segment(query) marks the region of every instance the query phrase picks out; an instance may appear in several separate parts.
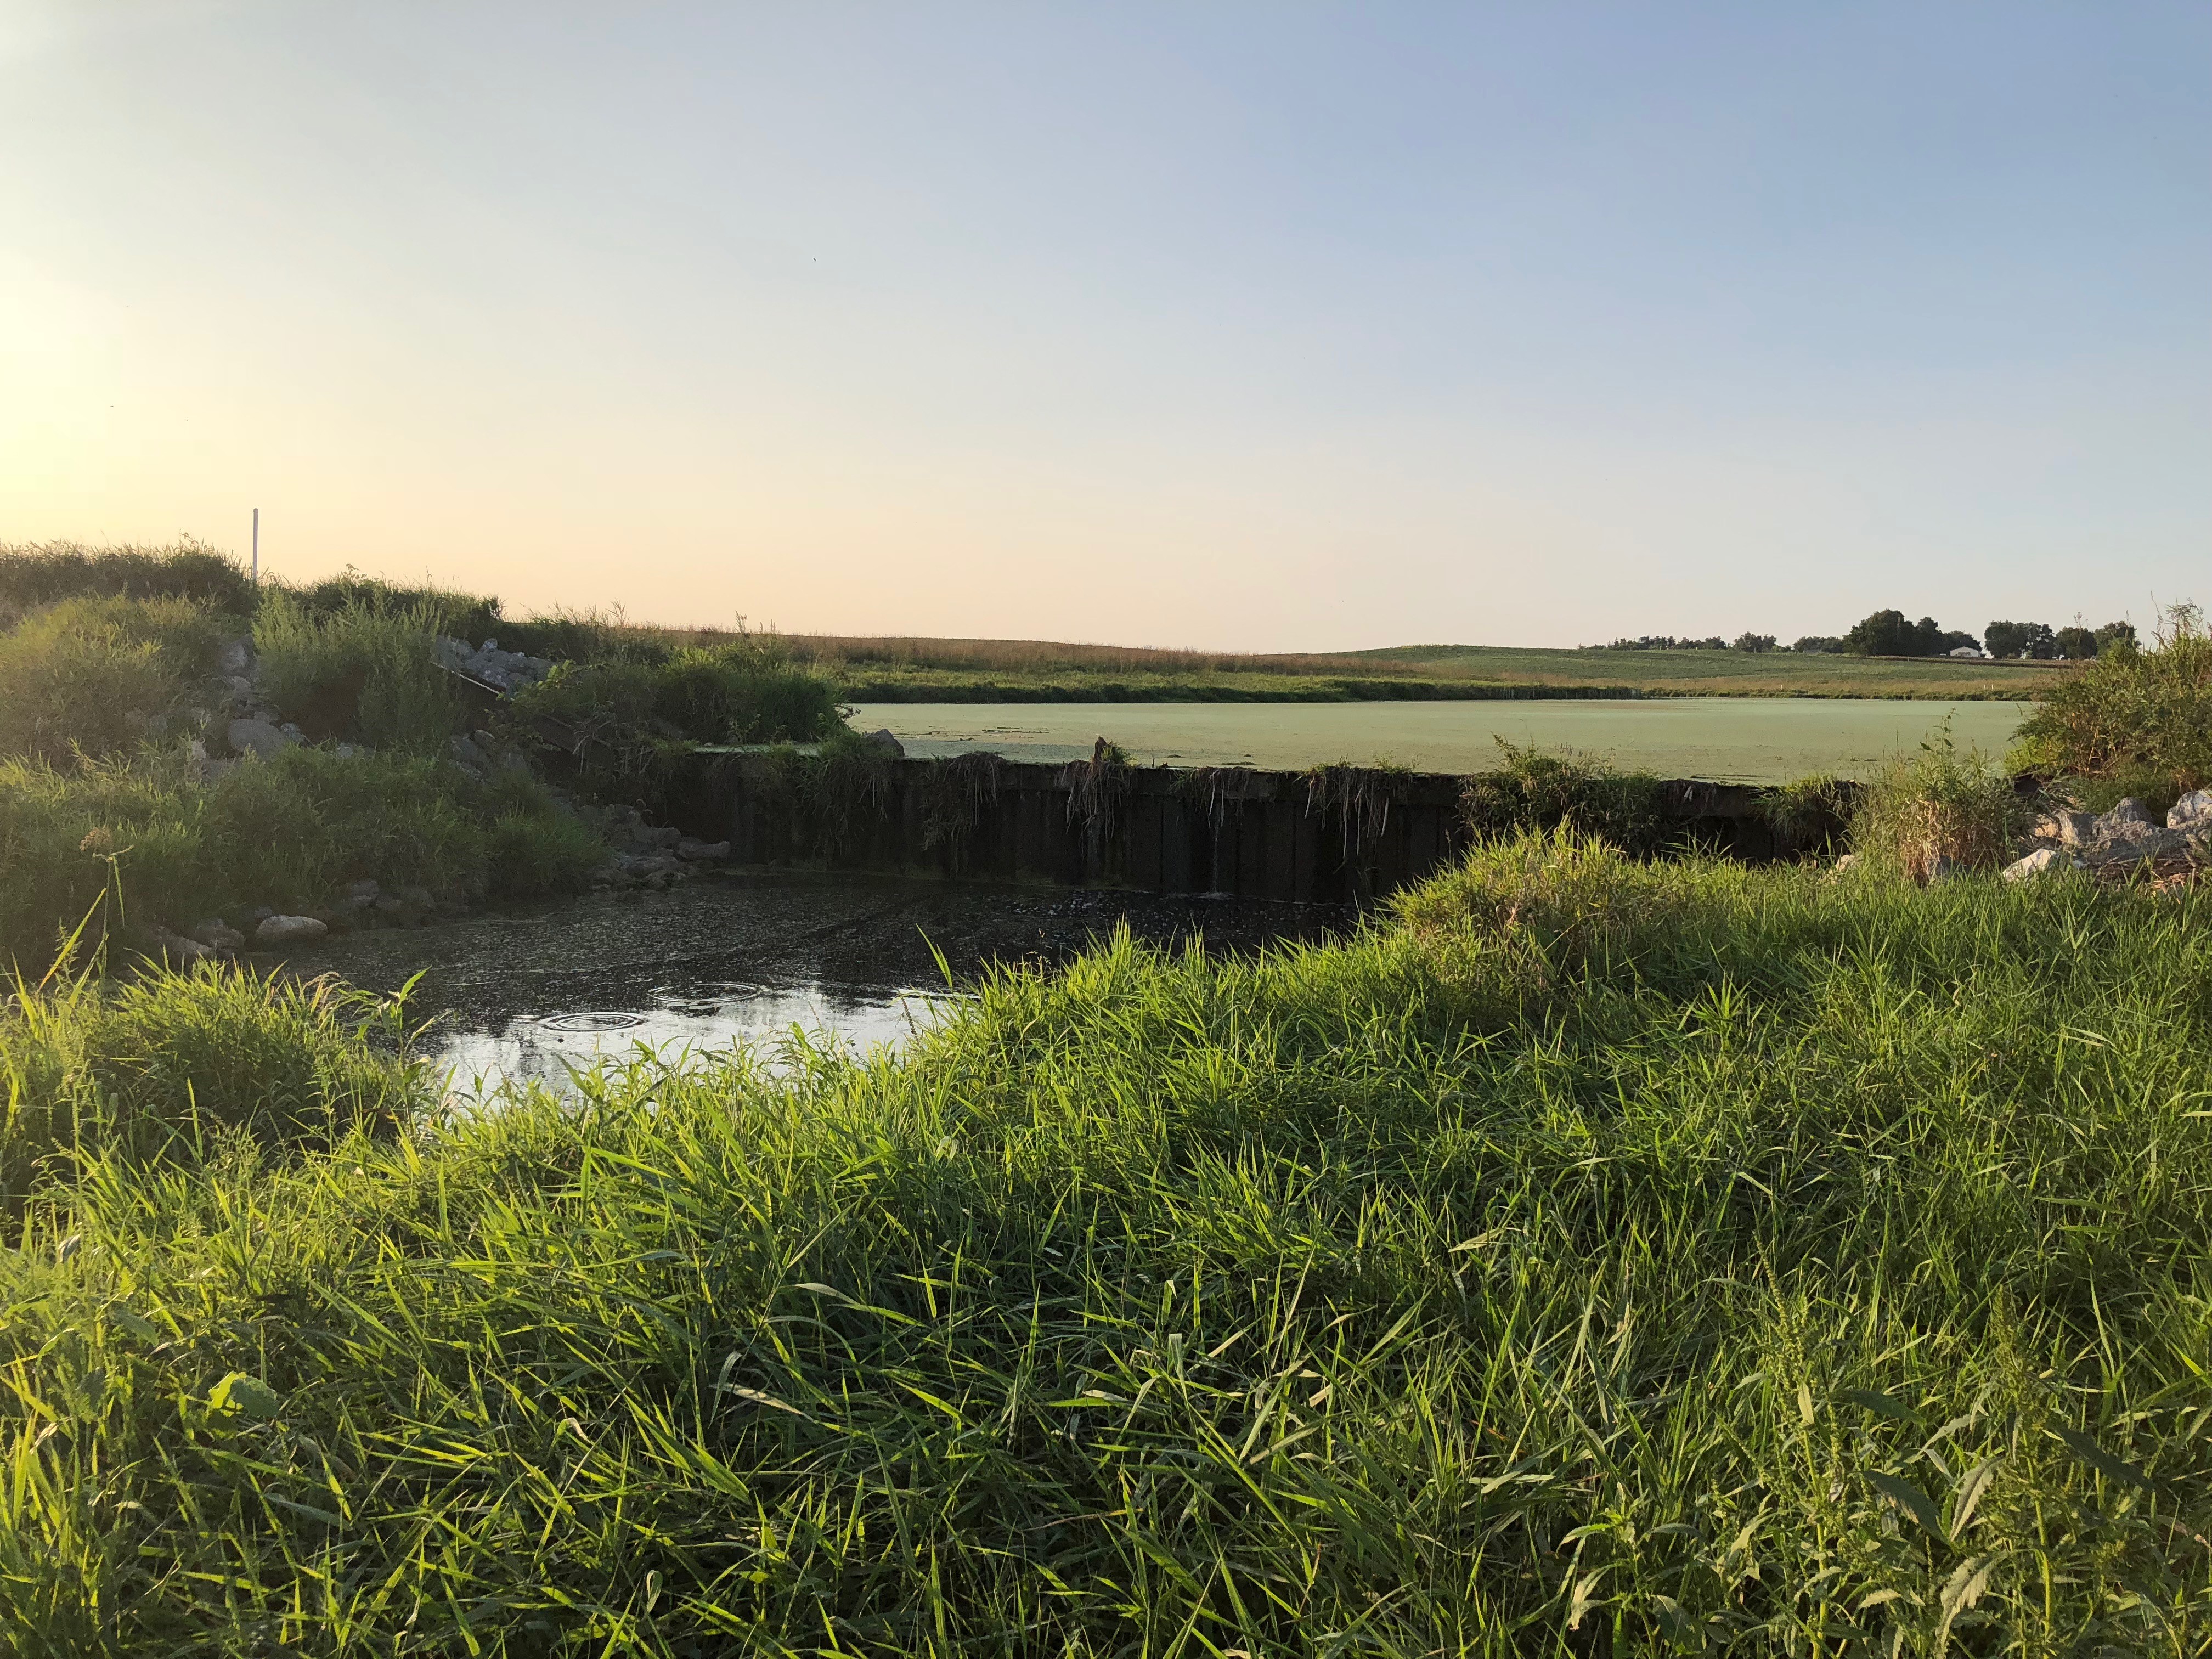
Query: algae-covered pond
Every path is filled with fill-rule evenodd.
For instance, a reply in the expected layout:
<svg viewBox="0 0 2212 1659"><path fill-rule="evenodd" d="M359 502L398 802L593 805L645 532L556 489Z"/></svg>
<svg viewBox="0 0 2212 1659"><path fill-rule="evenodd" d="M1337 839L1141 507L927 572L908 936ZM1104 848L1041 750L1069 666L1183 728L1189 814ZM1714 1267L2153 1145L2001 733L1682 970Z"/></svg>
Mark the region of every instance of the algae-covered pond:
<svg viewBox="0 0 2212 1659"><path fill-rule="evenodd" d="M1684 698L1316 703L863 704L850 719L859 730L890 729L918 757L991 749L1016 760L1051 761L1085 756L1103 735L1145 763L1297 769L1342 760L1362 763L1384 759L1421 771L1467 772L1495 763L1498 741L1577 750L1622 767L1674 776L1771 784L1820 772L1863 777L1888 756L1916 746L1948 723L1955 741L1998 758L2032 703L1811 698Z"/></svg>

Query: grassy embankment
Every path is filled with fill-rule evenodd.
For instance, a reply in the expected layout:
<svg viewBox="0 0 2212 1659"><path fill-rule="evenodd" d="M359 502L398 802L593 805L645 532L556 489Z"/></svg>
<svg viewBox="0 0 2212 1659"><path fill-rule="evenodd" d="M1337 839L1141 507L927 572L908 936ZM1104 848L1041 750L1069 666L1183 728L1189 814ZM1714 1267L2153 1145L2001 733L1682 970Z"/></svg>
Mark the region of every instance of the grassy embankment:
<svg viewBox="0 0 2212 1659"><path fill-rule="evenodd" d="M1329 654L1244 655L1010 641L857 638L795 635L791 649L834 678L842 696L851 702L1151 702L1457 700L1520 696L1711 696L1996 700L2033 699L2069 674L2069 664L1982 662L1723 651L1628 651L1426 646Z"/></svg>
<svg viewBox="0 0 2212 1659"><path fill-rule="evenodd" d="M1490 846L1354 941L1227 963L1109 944L1061 975L1006 975L902 1059L802 1054L781 1077L739 1060L602 1073L577 1103L533 1094L459 1120L424 1109L420 1079L344 1031L359 1012L209 975L106 999L38 995L0 1020L16 1247L0 1255L0 1403L12 1473L0 1492L0 1632L17 1654L386 1653L2201 1653L2212 1613L2212 908L2066 877L2022 887L1633 860L1541 836Z"/></svg>
<svg viewBox="0 0 2212 1659"><path fill-rule="evenodd" d="M0 955L43 969L59 938L94 911L93 940L115 929L143 948L156 926L180 931L210 917L244 922L257 907L323 915L347 884L367 878L446 904L545 896L579 889L607 854L593 827L525 769L475 775L453 762L453 737L485 723L517 750L529 744L534 713L589 734L588 761L569 780L585 796L622 801L645 791L672 757L698 740L823 736L836 725L829 684L756 640L687 651L623 642L586 618L501 619L493 599L348 578L299 589L252 587L231 562L192 544L178 549L0 548ZM471 710L435 660L441 635L478 642L491 633L567 660L509 710ZM220 670L226 645L250 642L256 679L251 693L323 739L234 766L223 759L229 722L245 696Z"/></svg>

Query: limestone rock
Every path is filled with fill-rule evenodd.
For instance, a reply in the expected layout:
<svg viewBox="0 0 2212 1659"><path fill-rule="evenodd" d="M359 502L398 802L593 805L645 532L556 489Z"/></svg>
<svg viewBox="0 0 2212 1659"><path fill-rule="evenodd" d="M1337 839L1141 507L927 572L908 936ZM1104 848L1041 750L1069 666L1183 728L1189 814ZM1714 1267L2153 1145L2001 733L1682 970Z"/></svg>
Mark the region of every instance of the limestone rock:
<svg viewBox="0 0 2212 1659"><path fill-rule="evenodd" d="M902 744L888 728L881 728L865 735L864 739L867 744L892 756L903 758L905 753Z"/></svg>
<svg viewBox="0 0 2212 1659"><path fill-rule="evenodd" d="M2085 811L2060 811L2050 814L2035 824L2031 833L2037 841L2055 842L2068 847L2078 847L2095 839L2096 818Z"/></svg>
<svg viewBox="0 0 2212 1659"><path fill-rule="evenodd" d="M2137 863L2186 854L2188 838L2180 832L2165 829L2141 820L2113 820L2110 815L2100 820L2098 838L2079 848L2079 860L2092 868L2118 863Z"/></svg>
<svg viewBox="0 0 2212 1659"><path fill-rule="evenodd" d="M227 734L231 750L242 756L250 753L264 760L272 760L284 750L301 743L300 736L258 718L242 718L230 720Z"/></svg>
<svg viewBox="0 0 2212 1659"><path fill-rule="evenodd" d="M2096 821L2100 834L2109 833L2121 826L2130 824L2148 824L2153 822L2141 801L2135 798L2124 798Z"/></svg>
<svg viewBox="0 0 2212 1659"><path fill-rule="evenodd" d="M272 915L259 921L254 935L256 943L261 946L281 945L324 938L329 930L325 923L312 916Z"/></svg>
<svg viewBox="0 0 2212 1659"><path fill-rule="evenodd" d="M732 844L727 840L710 843L690 837L683 837L677 842L676 852L678 858L687 861L699 862L724 860L730 857Z"/></svg>
<svg viewBox="0 0 2212 1659"><path fill-rule="evenodd" d="M2026 856L2003 869L2001 873L2002 879L2015 882L2028 879L2051 870L2077 867L2079 861L2069 857L2058 848L2044 848Z"/></svg>
<svg viewBox="0 0 2212 1659"><path fill-rule="evenodd" d="M210 918L196 923L185 932L188 937L213 951L226 953L234 952L246 946L246 936L238 930L230 927L220 918Z"/></svg>
<svg viewBox="0 0 2212 1659"><path fill-rule="evenodd" d="M2166 826L2169 830L2197 832L2212 831L2212 789L2199 789L2181 796L2167 816Z"/></svg>

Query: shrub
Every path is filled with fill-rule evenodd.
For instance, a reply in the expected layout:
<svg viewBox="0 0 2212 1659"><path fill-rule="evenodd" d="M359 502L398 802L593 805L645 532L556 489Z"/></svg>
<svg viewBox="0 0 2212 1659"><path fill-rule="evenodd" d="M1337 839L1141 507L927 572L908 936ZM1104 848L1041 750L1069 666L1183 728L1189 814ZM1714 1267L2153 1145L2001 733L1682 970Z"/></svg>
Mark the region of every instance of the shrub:
<svg viewBox="0 0 2212 1659"><path fill-rule="evenodd" d="M60 765L79 755L105 756L160 734L167 720L181 708L191 679L211 672L226 631L222 619L198 600L100 597L63 600L29 616L0 639L0 754L34 757Z"/></svg>
<svg viewBox="0 0 2212 1659"><path fill-rule="evenodd" d="M1462 804L1463 823L1478 841L1528 830L1561 828L1601 838L1628 853L1655 854L1667 844L1669 833L1662 814L1662 781L1650 774L1616 772L1572 752L1549 754L1500 739L1502 765L1492 771L1471 775L1464 782Z"/></svg>
<svg viewBox="0 0 2212 1659"><path fill-rule="evenodd" d="M1915 752L1893 758L1868 782L1851 823L1852 848L1870 863L1924 882L1948 865L1966 870L1994 870L2007 862L2026 811L2008 776L1971 749L1962 753L1956 747L1947 723Z"/></svg>
<svg viewBox="0 0 2212 1659"><path fill-rule="evenodd" d="M77 543L0 544L0 611L21 611L80 596L192 599L211 609L242 616L252 614L256 595L246 573L233 560L187 536L171 546L89 547Z"/></svg>
<svg viewBox="0 0 2212 1659"><path fill-rule="evenodd" d="M2021 725L2010 763L2047 777L2083 781L2090 795L2118 797L2112 791L2140 793L2162 811L2180 793L2212 785L2212 637L2197 607L2179 605L2166 611L2150 650L2137 649L2125 635L2115 634L2098 657L2046 692L2043 701Z"/></svg>
<svg viewBox="0 0 2212 1659"><path fill-rule="evenodd" d="M435 656L434 641L443 623L435 607L427 603L357 596L327 611L287 591L269 594L254 623L263 690L277 707L318 737L352 734L374 747L439 756L465 722L465 709Z"/></svg>

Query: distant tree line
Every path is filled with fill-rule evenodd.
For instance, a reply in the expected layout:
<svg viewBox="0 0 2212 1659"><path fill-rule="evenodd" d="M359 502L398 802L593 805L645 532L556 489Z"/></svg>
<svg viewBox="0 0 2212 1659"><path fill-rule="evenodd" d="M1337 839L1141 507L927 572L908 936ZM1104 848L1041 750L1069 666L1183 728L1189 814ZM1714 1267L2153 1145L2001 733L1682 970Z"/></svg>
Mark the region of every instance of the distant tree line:
<svg viewBox="0 0 2212 1659"><path fill-rule="evenodd" d="M1801 636L1789 648L1796 653L1929 658L1966 652L1986 653L1990 658L2083 660L2138 644L2136 629L2127 622L2112 622L2094 629L2078 624L2055 629L2041 623L1991 622L1979 638L1969 632L1945 629L1931 617L1912 622L1903 611L1887 608L1869 615L1842 636ZM1778 641L1772 635L1746 632L1731 641L1717 635L1702 638L1654 635L1615 639L1604 648L1613 650L1730 650L1754 653L1776 650Z"/></svg>

